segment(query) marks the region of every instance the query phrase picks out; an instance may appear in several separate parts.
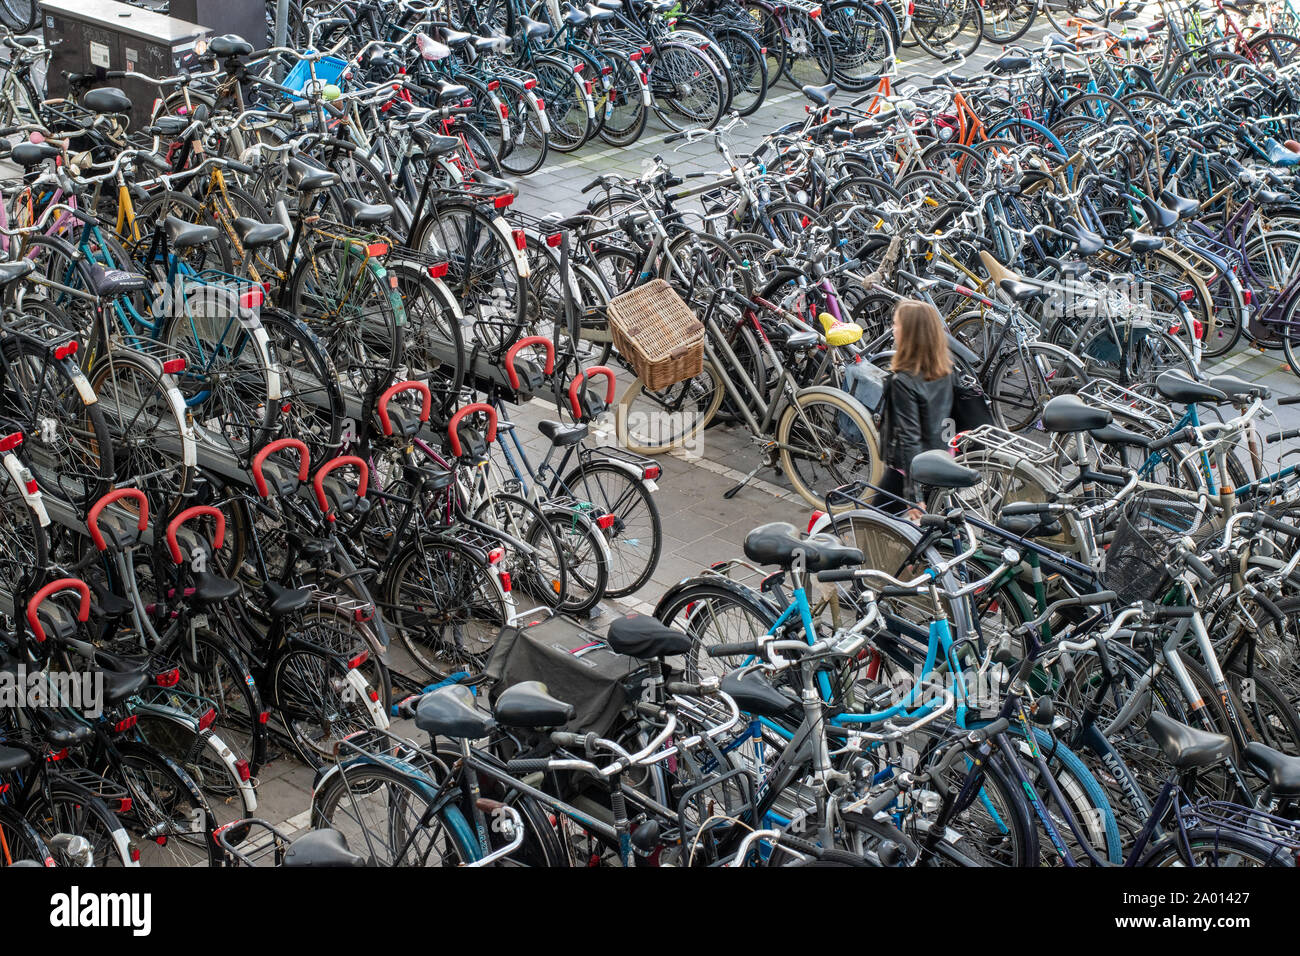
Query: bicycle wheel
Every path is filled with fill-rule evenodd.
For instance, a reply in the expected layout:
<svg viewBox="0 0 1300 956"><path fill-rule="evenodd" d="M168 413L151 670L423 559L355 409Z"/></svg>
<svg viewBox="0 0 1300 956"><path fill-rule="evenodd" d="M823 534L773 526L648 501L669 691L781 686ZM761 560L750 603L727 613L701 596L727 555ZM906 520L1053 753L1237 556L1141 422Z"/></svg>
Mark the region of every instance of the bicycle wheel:
<svg viewBox="0 0 1300 956"><path fill-rule="evenodd" d="M434 790L413 769L410 776L397 769L372 762L357 762L342 765L328 776L312 800L312 828L332 828L342 834L353 851L364 856L368 865L382 867L415 866L460 866L477 858L479 853L472 829L454 803L444 801L439 805L433 803Z"/></svg>
<svg viewBox="0 0 1300 956"><path fill-rule="evenodd" d="M408 546L397 557L385 578L386 610L391 609L393 628L409 653L430 678L441 679L458 670L480 671L500 629L513 614L513 604L502 588L500 579L479 550L455 540L443 537Z"/></svg>
<svg viewBox="0 0 1300 956"><path fill-rule="evenodd" d="M782 470L796 491L814 508L825 510L825 494L834 488L860 481L879 484L884 471L872 417L852 396L834 389L815 387L799 392L778 421L777 432Z"/></svg>
<svg viewBox="0 0 1300 956"><path fill-rule="evenodd" d="M693 308L702 312L715 288L732 288L746 298L753 296L753 277L744 260L725 240L710 234L684 229L668 241L657 264L658 275L670 283L675 289Z"/></svg>
<svg viewBox="0 0 1300 956"><path fill-rule="evenodd" d="M237 760L247 761L251 775L257 773L265 759L268 733L263 718L265 711L260 691L240 653L232 648L230 639L206 631L196 634L192 654L186 654L182 666L181 689L212 702L216 715L211 725L231 750Z"/></svg>
<svg viewBox="0 0 1300 956"><path fill-rule="evenodd" d="M39 792L24 812L24 817L44 842L60 834L72 834L84 837L91 844L92 864L96 867L128 867L136 865L131 861L129 840L122 822L101 799L82 787L53 775L43 793ZM63 860L64 866L73 861Z"/></svg>
<svg viewBox="0 0 1300 956"><path fill-rule="evenodd" d="M23 34L33 29L36 23L38 14L36 0L0 0L0 21L10 30L17 34Z"/></svg>
<svg viewBox="0 0 1300 956"><path fill-rule="evenodd" d="M1014 432L1037 426L1043 407L1049 399L1058 394L1074 393L1089 380L1082 363L1069 352L1046 343L1028 342L1009 351L991 368L987 393L1000 426Z"/></svg>
<svg viewBox="0 0 1300 956"><path fill-rule="evenodd" d="M312 767L336 759L336 743L349 735L376 727L376 719L366 699L367 692L378 692L366 683L364 688L356 686L340 656L305 646L294 646L278 657L271 666L269 698L300 756Z"/></svg>
<svg viewBox="0 0 1300 956"><path fill-rule="evenodd" d="M466 372L467 354L462 336L461 315L454 298L444 283L428 274L428 270L413 262L400 260L389 263L390 274L396 277L399 291L402 295L407 322L404 333L403 354L409 377L423 381L430 389L435 412L439 413L453 406L459 399Z"/></svg>
<svg viewBox="0 0 1300 956"><path fill-rule="evenodd" d="M836 57L829 30L820 26L805 10L787 6L782 14L785 18L787 53L784 67L787 78L798 88L807 85L820 86L833 80L836 70Z"/></svg>
<svg viewBox="0 0 1300 956"><path fill-rule="evenodd" d="M196 472L196 463L183 455L184 404L178 390L161 375L159 366L125 349L101 357L91 375L91 385L99 400L114 447L114 468L118 482L144 490L158 516L169 516L180 509Z"/></svg>
<svg viewBox="0 0 1300 956"><path fill-rule="evenodd" d="M188 194L163 190L135 206L135 217L122 244L138 269L154 279L156 291L175 292L167 289L169 262L161 253L163 245L154 243L156 233L164 228L165 218L174 217L188 223L203 225L210 224L199 202ZM227 240L219 234L213 240L182 249L175 249L168 244L169 255L195 275L209 268L228 274L233 270L231 250ZM166 315L172 310L157 302L154 315ZM139 236L134 235L131 230L139 230Z"/></svg>
<svg viewBox="0 0 1300 956"><path fill-rule="evenodd" d="M131 791L130 809L120 814L123 825L138 838L141 866L173 866L219 865L221 858L220 847L213 835L217 825L216 818L195 782L177 763L143 742L121 742L116 745L121 764L107 766L102 772L121 779Z"/></svg>
<svg viewBox="0 0 1300 956"><path fill-rule="evenodd" d="M549 151L548 124L544 115L538 104L538 96L521 84L509 79L502 79L500 88L510 121L509 137L503 144L503 154L499 157L502 170L522 177L537 171L546 161Z"/></svg>
<svg viewBox="0 0 1300 956"><path fill-rule="evenodd" d="M1300 296L1295 296L1287 306L1281 324L1280 331L1284 356L1293 373L1300 377Z"/></svg>
<svg viewBox="0 0 1300 956"><path fill-rule="evenodd" d="M724 391L721 375L711 362L705 360L700 375L658 391L648 391L640 377L636 378L620 397L616 411L616 425L620 443L636 453L652 455L682 447L690 453L700 454L700 435L717 412L723 401Z"/></svg>
<svg viewBox="0 0 1300 956"><path fill-rule="evenodd" d="M734 666L726 660L707 656L707 648L714 645L750 642L768 633L778 620L779 612L758 593L735 582L709 577L686 579L671 588L662 596L653 613L656 619L689 635L694 643L685 658L685 680L696 681L709 676L724 677Z"/></svg>
<svg viewBox="0 0 1300 956"><path fill-rule="evenodd" d="M560 486L580 501L589 502L596 517L612 515L612 522L603 530L610 549L608 582L605 593L611 597L623 597L636 592L648 582L658 563L662 547L662 531L660 515L653 496L643 480L616 464L598 459L583 462L563 479Z"/></svg>
<svg viewBox="0 0 1300 956"><path fill-rule="evenodd" d="M691 127L713 128L721 118L727 94L726 79L712 58L696 47L678 42L670 42L657 45L647 70L647 80L651 95L651 105L659 119L671 130L678 131Z"/></svg>
<svg viewBox="0 0 1300 956"><path fill-rule="evenodd" d="M475 520L497 529L514 540L503 540L505 566L511 577L512 584L516 584L525 592L551 607L560 607L568 598L570 568L566 560L564 547L541 509L517 495L497 493L478 505L473 516Z"/></svg>
<svg viewBox="0 0 1300 956"><path fill-rule="evenodd" d="M755 29L755 38L765 51L769 89L784 75L788 47L779 17L774 8L762 0L738 0L738 5L746 16L752 21Z"/></svg>
<svg viewBox="0 0 1300 956"><path fill-rule="evenodd" d="M990 42L1000 44L1009 44L1023 36L1032 26L1036 19L1040 0L987 0L984 11L983 37Z"/></svg>
<svg viewBox="0 0 1300 956"><path fill-rule="evenodd" d="M942 59L955 52L969 58L979 46L982 39L984 19L981 7L977 0L925 0L915 4L912 22L912 34L923 49L932 56Z"/></svg>
<svg viewBox="0 0 1300 956"><path fill-rule="evenodd" d="M44 866L52 866L56 864L55 858L37 830L26 820L9 807L0 807L0 867L9 867L21 861L27 861L39 863Z"/></svg>
<svg viewBox="0 0 1300 956"><path fill-rule="evenodd" d="M476 345L490 356L500 356L516 341L523 326L528 295L527 280L521 275L514 245L494 226L494 219L475 204L451 202L441 204L427 220L412 245L426 254L448 264L448 271L443 280L463 312L462 340L471 351Z"/></svg>
<svg viewBox="0 0 1300 956"><path fill-rule="evenodd" d="M279 418L280 435L303 441L310 453L309 470L313 473L323 463L337 454L340 447L345 408L337 373L319 338L288 312L273 310L262 314L263 325L268 334L271 353L280 370L282 401Z"/></svg>
<svg viewBox="0 0 1300 956"><path fill-rule="evenodd" d="M856 0L839 0L824 9L822 19L832 34L832 45L834 49L834 82L845 91L864 91L892 63L894 52L893 38L884 17L874 5Z"/></svg>
<svg viewBox="0 0 1300 956"><path fill-rule="evenodd" d="M752 34L741 28L720 26L714 28L713 33L726 55L729 63L728 78L732 93L732 109L741 116L749 116L756 112L765 100L770 79L768 71L768 61L758 42Z"/></svg>
<svg viewBox="0 0 1300 956"><path fill-rule="evenodd" d="M78 386L81 372L73 358L55 360L52 347L12 336L3 342L4 391L8 406L7 416L20 428L25 437L21 455L42 488L83 511L106 492L120 464L101 395L89 405Z"/></svg>
<svg viewBox="0 0 1300 956"><path fill-rule="evenodd" d="M550 125L549 144L551 148L566 153L576 150L594 134L594 105L581 78L571 67L559 60L543 57L533 60L529 67L539 81L536 89L544 101L547 119Z"/></svg>
<svg viewBox="0 0 1300 956"><path fill-rule="evenodd" d="M559 608L566 613L581 615L595 608L605 596L609 577L609 547L602 533L591 518L580 511L564 507L543 505L543 511L547 520L551 536L559 542L563 564L567 574L563 601ZM542 538L542 530L539 526L530 537L530 541Z"/></svg>
<svg viewBox="0 0 1300 956"><path fill-rule="evenodd" d="M219 737L208 730L198 731L196 720L173 713L165 713L138 707L131 712L137 718L136 731L147 744L182 767L207 799L219 825L248 817L256 809L244 801L246 782L242 780L231 750Z"/></svg>
<svg viewBox="0 0 1300 956"><path fill-rule="evenodd" d="M1193 829L1170 835L1155 845L1137 864L1143 867L1181 867L1185 866L1237 868L1242 867L1295 867L1294 852L1282 846L1265 843L1220 830ZM1185 856L1185 852L1190 853L1190 860Z"/></svg>

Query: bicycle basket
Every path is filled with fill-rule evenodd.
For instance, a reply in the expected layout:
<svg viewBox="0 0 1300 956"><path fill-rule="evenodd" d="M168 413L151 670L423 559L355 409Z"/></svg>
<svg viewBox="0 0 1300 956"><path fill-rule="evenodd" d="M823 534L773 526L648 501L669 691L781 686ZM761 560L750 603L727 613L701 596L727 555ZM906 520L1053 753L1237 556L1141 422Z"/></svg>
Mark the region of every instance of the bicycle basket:
<svg viewBox="0 0 1300 956"><path fill-rule="evenodd" d="M1175 496L1147 493L1136 497L1119 518L1105 558L1103 581L1107 588L1116 592L1122 603L1157 599L1168 585L1168 560L1184 538L1196 536L1203 513L1197 504Z"/></svg>
<svg viewBox="0 0 1300 956"><path fill-rule="evenodd" d="M348 65L348 61L337 57L325 56L315 63L315 79L320 86L333 84L341 88L343 75ZM300 93L307 92L312 83L312 65L309 61L300 60L287 75L282 85ZM290 97L295 101L301 101L301 97Z"/></svg>
<svg viewBox="0 0 1300 956"><path fill-rule="evenodd" d="M663 279L656 279L613 298L608 305L607 313L614 346L636 371L649 391L657 391L699 375L702 370L704 335L703 325L677 293Z"/></svg>

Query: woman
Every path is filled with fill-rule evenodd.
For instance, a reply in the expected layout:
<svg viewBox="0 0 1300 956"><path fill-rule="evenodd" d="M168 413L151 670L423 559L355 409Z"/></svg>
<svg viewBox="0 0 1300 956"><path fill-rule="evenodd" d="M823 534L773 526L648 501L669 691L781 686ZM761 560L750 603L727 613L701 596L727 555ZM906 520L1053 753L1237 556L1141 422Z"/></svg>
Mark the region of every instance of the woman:
<svg viewBox="0 0 1300 956"><path fill-rule="evenodd" d="M947 447L943 435L943 423L951 414L953 398L952 366L948 350L945 325L934 305L920 301L905 299L898 302L893 314L894 353L891 364L892 373L887 391L882 455L886 467L880 489L873 503L890 513L901 513L906 507L908 517L915 520L924 509L908 473L913 457L923 451Z"/></svg>

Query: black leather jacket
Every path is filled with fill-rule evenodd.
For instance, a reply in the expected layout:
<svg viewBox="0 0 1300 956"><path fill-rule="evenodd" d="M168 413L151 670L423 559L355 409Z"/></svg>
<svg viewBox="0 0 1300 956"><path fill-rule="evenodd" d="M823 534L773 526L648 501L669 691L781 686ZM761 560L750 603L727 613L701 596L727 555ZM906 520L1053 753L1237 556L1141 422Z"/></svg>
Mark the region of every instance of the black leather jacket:
<svg viewBox="0 0 1300 956"><path fill-rule="evenodd" d="M891 403L890 426L882 454L886 465L898 469L907 475L913 457L923 451L946 447L943 432L943 421L951 415L953 396L953 387L951 374L930 382L906 372L895 372L892 378L889 399ZM909 479L905 484L905 495L914 500L915 489Z"/></svg>

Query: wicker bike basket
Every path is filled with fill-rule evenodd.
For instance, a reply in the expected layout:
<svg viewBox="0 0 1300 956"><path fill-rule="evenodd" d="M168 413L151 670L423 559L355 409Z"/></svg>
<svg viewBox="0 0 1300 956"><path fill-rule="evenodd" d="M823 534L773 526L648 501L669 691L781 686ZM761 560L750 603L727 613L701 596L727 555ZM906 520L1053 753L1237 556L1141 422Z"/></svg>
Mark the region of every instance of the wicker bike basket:
<svg viewBox="0 0 1300 956"><path fill-rule="evenodd" d="M699 375L702 370L704 339L703 325L679 295L663 279L655 279L613 298L608 305L609 326L615 348L636 370L647 390L657 391Z"/></svg>

